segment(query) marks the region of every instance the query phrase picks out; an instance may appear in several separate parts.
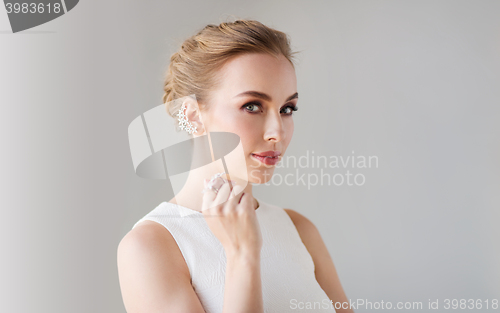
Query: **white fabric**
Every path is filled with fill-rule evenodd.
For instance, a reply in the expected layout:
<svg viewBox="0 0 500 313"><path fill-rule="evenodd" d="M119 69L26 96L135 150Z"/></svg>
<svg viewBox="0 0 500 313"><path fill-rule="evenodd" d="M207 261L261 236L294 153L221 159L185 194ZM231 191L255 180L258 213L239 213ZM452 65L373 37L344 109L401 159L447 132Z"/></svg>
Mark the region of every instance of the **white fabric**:
<svg viewBox="0 0 500 313"><path fill-rule="evenodd" d="M322 311L335 312L327 296L315 279L313 260L302 242L298 233L292 221L286 212L282 208L259 201L260 205L256 212L263 239L263 244L261 252L261 274L264 309L265 313L302 312L315 312ZM166 227L175 240L187 264L192 280L192 285L207 313L222 313L226 263L225 252L220 242L210 230L202 213L168 202L163 202L133 225L133 229L140 222L146 220L154 221Z"/></svg>

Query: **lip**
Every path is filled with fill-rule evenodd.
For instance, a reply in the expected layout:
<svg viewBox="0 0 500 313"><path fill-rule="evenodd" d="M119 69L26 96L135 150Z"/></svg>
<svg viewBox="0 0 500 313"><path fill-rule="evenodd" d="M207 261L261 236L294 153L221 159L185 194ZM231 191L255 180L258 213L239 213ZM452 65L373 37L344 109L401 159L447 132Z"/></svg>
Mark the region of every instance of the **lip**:
<svg viewBox="0 0 500 313"><path fill-rule="evenodd" d="M282 154L281 153L280 151L274 151L270 150L272 151L266 151L257 153L253 153L254 155L266 157L278 157Z"/></svg>
<svg viewBox="0 0 500 313"><path fill-rule="evenodd" d="M278 163L280 159L279 157L282 153L278 151L264 151L266 152L252 153L251 156L257 159L261 162L267 165L274 165Z"/></svg>

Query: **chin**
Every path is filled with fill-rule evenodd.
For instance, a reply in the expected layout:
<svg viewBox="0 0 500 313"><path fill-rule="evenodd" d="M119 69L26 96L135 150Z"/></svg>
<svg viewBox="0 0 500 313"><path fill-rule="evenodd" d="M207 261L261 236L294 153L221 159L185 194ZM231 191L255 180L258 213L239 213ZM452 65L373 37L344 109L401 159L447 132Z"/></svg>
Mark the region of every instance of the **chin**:
<svg viewBox="0 0 500 313"><path fill-rule="evenodd" d="M271 180L272 177L274 172L274 168L270 168L260 169L251 168L248 172L248 182L249 182L253 184L264 184Z"/></svg>

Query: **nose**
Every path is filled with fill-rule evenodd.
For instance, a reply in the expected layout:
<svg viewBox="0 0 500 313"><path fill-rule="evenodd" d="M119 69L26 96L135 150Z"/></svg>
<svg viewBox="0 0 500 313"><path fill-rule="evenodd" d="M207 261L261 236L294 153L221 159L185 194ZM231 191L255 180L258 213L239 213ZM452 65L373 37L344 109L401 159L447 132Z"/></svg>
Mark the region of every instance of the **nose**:
<svg viewBox="0 0 500 313"><path fill-rule="evenodd" d="M266 120L266 125L264 135L264 139L267 141L276 142L274 143L279 142L284 139L285 133L283 126L282 119L281 115L279 113L277 114L269 115L267 119Z"/></svg>

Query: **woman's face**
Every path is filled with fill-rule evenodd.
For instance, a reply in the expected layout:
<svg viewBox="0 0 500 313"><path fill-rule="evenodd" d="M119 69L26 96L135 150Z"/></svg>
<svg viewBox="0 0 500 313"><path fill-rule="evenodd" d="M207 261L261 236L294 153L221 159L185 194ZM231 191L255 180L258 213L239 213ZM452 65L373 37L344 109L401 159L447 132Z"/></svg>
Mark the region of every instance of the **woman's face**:
<svg viewBox="0 0 500 313"><path fill-rule="evenodd" d="M222 79L218 89L211 92L211 98L207 109L202 112L202 119L206 129L211 132L229 132L237 134L240 138L244 157L239 154L237 159L231 157L231 153L226 159L227 163L233 163L231 167L240 173L229 170L232 177L246 177L250 183L261 184L270 180L277 162L282 158L289 144L293 134L294 128L292 113L298 101L297 87L295 71L291 63L282 54L278 59L268 54L252 53L238 56L227 62L221 70Z"/></svg>

